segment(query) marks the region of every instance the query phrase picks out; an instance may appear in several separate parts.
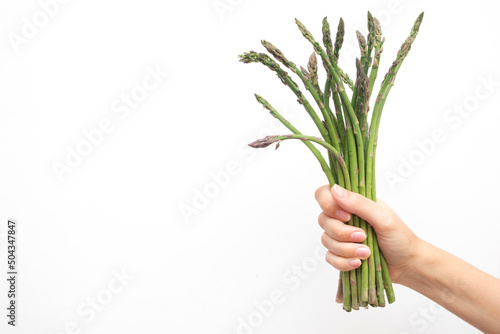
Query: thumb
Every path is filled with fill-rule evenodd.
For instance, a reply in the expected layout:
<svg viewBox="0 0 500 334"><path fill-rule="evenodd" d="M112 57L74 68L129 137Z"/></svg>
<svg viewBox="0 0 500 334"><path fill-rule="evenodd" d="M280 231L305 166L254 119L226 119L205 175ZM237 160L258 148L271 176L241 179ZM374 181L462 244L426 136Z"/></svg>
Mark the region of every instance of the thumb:
<svg viewBox="0 0 500 334"><path fill-rule="evenodd" d="M375 228L380 227L382 224L387 223L387 219L388 215L387 208L359 194L347 190L335 184L331 191L334 201L343 209L348 212L356 215L368 222Z"/></svg>

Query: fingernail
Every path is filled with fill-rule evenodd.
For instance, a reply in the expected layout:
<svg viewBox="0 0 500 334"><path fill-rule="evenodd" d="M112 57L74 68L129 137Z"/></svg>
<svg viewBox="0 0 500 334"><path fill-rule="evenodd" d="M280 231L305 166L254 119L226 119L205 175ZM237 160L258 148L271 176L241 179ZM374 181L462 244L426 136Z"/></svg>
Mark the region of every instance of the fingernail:
<svg viewBox="0 0 500 334"><path fill-rule="evenodd" d="M356 268L360 266L361 265L361 261L358 259L353 260L349 261L349 266L353 268Z"/></svg>
<svg viewBox="0 0 500 334"><path fill-rule="evenodd" d="M337 217L338 219L347 221L350 220L351 216L350 214L342 210L338 210L337 213Z"/></svg>
<svg viewBox="0 0 500 334"><path fill-rule="evenodd" d="M365 247L358 247L355 252L356 255L360 257L366 258L370 256L370 249Z"/></svg>
<svg viewBox="0 0 500 334"><path fill-rule="evenodd" d="M346 193L345 189L341 187L336 184L335 183L334 188L336 193L339 198L344 198L346 197Z"/></svg>
<svg viewBox="0 0 500 334"><path fill-rule="evenodd" d="M357 242L361 242L365 240L366 238L366 234L363 232L353 232L351 235L351 240Z"/></svg>

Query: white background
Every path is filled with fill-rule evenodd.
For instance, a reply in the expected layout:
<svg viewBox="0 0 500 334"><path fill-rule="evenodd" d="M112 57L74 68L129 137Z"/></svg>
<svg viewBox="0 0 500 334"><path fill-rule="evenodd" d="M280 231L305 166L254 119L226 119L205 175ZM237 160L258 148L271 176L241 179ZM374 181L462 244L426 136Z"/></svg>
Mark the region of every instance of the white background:
<svg viewBox="0 0 500 334"><path fill-rule="evenodd" d="M317 135L312 123L289 90L263 65L238 63L236 55L249 50L262 51L261 38L273 42L295 63L305 65L312 49L293 23L296 16L320 39L321 21L327 14L334 33L341 14L347 24L345 47L340 59L341 66L354 77L354 58L358 56L354 30L366 31L366 10L380 18L386 39L379 76L385 73L421 10L426 13L419 35L399 74L386 106L380 132L377 169L378 196L390 204L419 236L459 256L498 278L500 274L500 220L498 216L499 111L500 83L497 7L493 1L275 1L252 0L190 1L63 1L52 17L15 48L11 40L41 13L44 0L2 0L0 4L0 234L5 235L7 217L19 220L19 294L18 327L6 326L5 307L1 313L1 333L364 333L477 333L475 329L410 289L395 285L397 302L385 308L346 313L334 301L338 272L324 262L314 190L327 182L315 160L301 143L284 142L279 150L248 150L245 144L272 131L286 133L254 99L253 92L260 93L305 133ZM69 151L86 140L83 132L96 129L104 118L113 121L113 128L60 182L52 165L64 163ZM115 112L122 95L139 89L150 68L169 73L127 116ZM441 129L446 139L424 155L415 142L428 140L435 129ZM220 174L229 165L238 166L226 184L214 190L210 173ZM262 315L255 305L281 291L283 302ZM0 305L6 305L6 281L1 278ZM6 263L5 238L0 239L0 262ZM130 276L124 285L114 279L117 271ZM204 202L195 194L208 188L211 198ZM197 211L187 218L180 213L187 206ZM480 80L496 82L490 93ZM295 266L303 267L301 277L289 271ZM400 174L401 179L392 184L388 177ZM217 10L213 4L226 5L226 10ZM489 96L475 97L476 90ZM97 311L89 305L94 297Z"/></svg>

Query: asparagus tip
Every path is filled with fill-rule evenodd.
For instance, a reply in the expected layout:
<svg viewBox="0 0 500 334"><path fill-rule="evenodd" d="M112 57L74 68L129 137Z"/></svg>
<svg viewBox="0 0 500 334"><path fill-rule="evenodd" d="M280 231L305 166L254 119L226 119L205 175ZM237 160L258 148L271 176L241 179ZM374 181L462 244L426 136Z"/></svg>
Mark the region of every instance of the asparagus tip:
<svg viewBox="0 0 500 334"><path fill-rule="evenodd" d="M239 57L239 61L243 63L248 63L257 62L259 58L259 54L257 52L253 51L248 51L250 52L246 52L238 56Z"/></svg>
<svg viewBox="0 0 500 334"><path fill-rule="evenodd" d="M264 106L266 108L270 107L269 106L269 103L263 98L259 95L258 94L254 94L258 102Z"/></svg>
<svg viewBox="0 0 500 334"><path fill-rule="evenodd" d="M314 44L315 40L314 40L313 36L301 22L296 18L295 17L295 21L299 29L305 38L310 42Z"/></svg>
<svg viewBox="0 0 500 334"><path fill-rule="evenodd" d="M257 140L249 144L248 145L253 148L264 148L269 146L274 143L279 142L278 136L267 136L265 137Z"/></svg>

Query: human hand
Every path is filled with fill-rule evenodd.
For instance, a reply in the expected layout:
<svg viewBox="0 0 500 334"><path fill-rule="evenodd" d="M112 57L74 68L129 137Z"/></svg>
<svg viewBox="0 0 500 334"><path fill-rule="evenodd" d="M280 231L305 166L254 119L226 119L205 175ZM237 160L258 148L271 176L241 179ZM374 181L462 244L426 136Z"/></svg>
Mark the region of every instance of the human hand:
<svg viewBox="0 0 500 334"><path fill-rule="evenodd" d="M418 253L418 249L421 240L408 228L397 214L388 206L379 200L375 202L361 195L348 191L336 184L332 189L327 185L317 189L315 196L323 212L319 215L318 222L325 231L321 239L323 244L328 250L326 257L327 262L339 270L348 271L361 266L361 259L369 258L370 252L368 246L360 243L366 239L366 234L361 228L348 225L344 223L350 220L351 214L355 214L369 223L374 229L377 235L379 245L386 260L392 281L396 283L402 283L405 273L410 271L413 259Z"/></svg>

